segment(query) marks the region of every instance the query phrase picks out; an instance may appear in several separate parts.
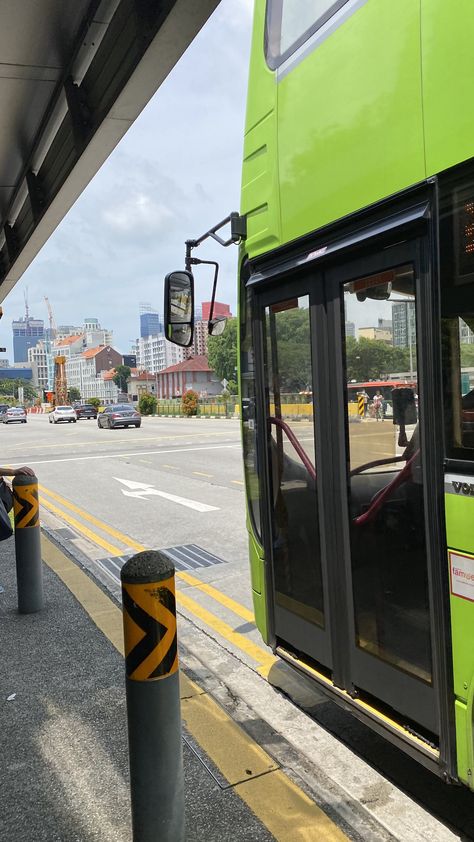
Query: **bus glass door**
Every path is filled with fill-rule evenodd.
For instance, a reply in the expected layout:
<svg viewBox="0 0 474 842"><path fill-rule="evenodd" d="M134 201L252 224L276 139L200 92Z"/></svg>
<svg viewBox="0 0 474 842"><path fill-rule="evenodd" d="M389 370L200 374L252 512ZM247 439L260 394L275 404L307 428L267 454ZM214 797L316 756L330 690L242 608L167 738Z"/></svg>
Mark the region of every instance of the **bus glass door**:
<svg viewBox="0 0 474 842"><path fill-rule="evenodd" d="M275 636L329 667L331 660L326 618L325 579L322 561L317 483L317 466L315 436L318 420L313 397L314 356L313 351L315 304L308 284L296 287L293 283L277 293L261 297L264 355L264 394L267 431L267 448L270 548L272 565Z"/></svg>
<svg viewBox="0 0 474 842"><path fill-rule="evenodd" d="M403 249L395 249L395 258L389 254L343 266L328 273L328 290L340 304L340 326L332 332L337 344L342 334L342 358L344 371L337 387L344 422L346 447L346 479L342 509L347 513L345 577L348 595L350 670L353 687L380 700L429 732L438 733L437 695L434 691L429 571L426 526L426 513L430 495L437 491L426 488L423 470L425 447L423 424L426 397L420 372L419 359L421 345L417 316L420 282L415 248L406 246L406 259L390 264ZM389 379L392 371L404 372L407 383L392 390L391 417L387 413L387 401L379 389L368 399L363 416L351 411L347 385L351 381ZM358 332L358 339L353 338L354 326Z"/></svg>

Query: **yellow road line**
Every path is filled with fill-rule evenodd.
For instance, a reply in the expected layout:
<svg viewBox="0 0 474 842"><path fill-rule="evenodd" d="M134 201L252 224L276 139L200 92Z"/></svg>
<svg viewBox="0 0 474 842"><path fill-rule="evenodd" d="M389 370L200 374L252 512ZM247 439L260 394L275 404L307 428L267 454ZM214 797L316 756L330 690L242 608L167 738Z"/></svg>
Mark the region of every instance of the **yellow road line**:
<svg viewBox="0 0 474 842"><path fill-rule="evenodd" d="M139 552L147 548L141 544L95 517L41 484L38 484L38 488L42 493L47 495L58 502L63 506L76 513L83 519L93 524L103 531L122 542L127 546ZM41 499L42 503L48 505L48 501L42 495ZM114 554L120 555L123 550L118 550ZM91 535L96 534L91 532Z"/></svg>
<svg viewBox="0 0 474 842"><path fill-rule="evenodd" d="M189 611L208 625L222 637L231 643L246 654L256 662L259 668L264 668L268 669L279 660L269 652L246 638L240 633L235 631L226 623L203 607L180 589L177 594L178 603L185 607Z"/></svg>
<svg viewBox="0 0 474 842"><path fill-rule="evenodd" d="M244 482L243 481L235 480L230 481L235 484L244 485Z"/></svg>
<svg viewBox="0 0 474 842"><path fill-rule="evenodd" d="M195 475L206 477L208 478L212 478L213 475L210 475L210 474L198 471L193 471L191 472Z"/></svg>
<svg viewBox="0 0 474 842"><path fill-rule="evenodd" d="M253 612L249 610L211 585L206 583L184 571L177 571L176 576L198 590L202 591L229 609L234 613L252 624L255 620Z"/></svg>
<svg viewBox="0 0 474 842"><path fill-rule="evenodd" d="M47 495L65 507L77 514L83 519L95 525L102 531L110 535L138 553L148 548L105 523L41 484L39 484L39 488L42 493L41 502L49 508L53 505L42 495ZM234 600L212 586L184 571L177 571L176 576L191 586L203 591L212 598L220 603L248 622L254 622L254 616L252 612ZM98 542L95 538L101 538L74 519L69 518L68 522L84 533L88 538L106 548L112 548L112 555L121 555L123 550L113 547L102 539ZM53 510L65 519L69 517L54 506Z"/></svg>
<svg viewBox="0 0 474 842"><path fill-rule="evenodd" d="M71 525L95 543L107 550L112 555L121 555L124 551L111 544L75 519L64 512L48 500L43 497L41 499L41 505L46 506L48 509Z"/></svg>
<svg viewBox="0 0 474 842"><path fill-rule="evenodd" d="M167 464L162 464L162 466L160 467L167 468L177 470L179 470L180 469L176 466L171 465Z"/></svg>
<svg viewBox="0 0 474 842"><path fill-rule="evenodd" d="M180 676L180 692L182 716L190 733L240 797L278 842L347 842L347 838L320 808L279 769L274 759L245 732L214 699L181 671ZM71 591L95 624L123 657L124 652L122 612L93 581L44 536L42 536L42 558Z"/></svg>

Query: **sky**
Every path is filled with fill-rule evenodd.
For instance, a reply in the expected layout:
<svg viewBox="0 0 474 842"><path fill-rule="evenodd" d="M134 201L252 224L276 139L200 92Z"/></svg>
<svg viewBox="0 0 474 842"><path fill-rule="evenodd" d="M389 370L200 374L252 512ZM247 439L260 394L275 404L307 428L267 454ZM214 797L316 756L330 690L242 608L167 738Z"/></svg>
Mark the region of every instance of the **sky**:
<svg viewBox="0 0 474 842"><path fill-rule="evenodd" d="M13 362L11 322L25 313L24 294L27 289L30 316L49 322L44 296L49 298L57 324L81 325L86 317L97 317L103 327L114 330L114 346L124 354L139 334L139 302L148 302L163 312L163 278L171 270L184 268L184 240L199 236L233 211L239 211L241 170L253 0L223 0L161 87L58 227L3 304L4 314L0 330L0 344L7 347L6 355ZM236 310L237 247L223 248L212 242L199 248L199 257L218 260L221 266L217 299L230 304L233 314ZM195 267L197 305L211 296L212 267Z"/></svg>

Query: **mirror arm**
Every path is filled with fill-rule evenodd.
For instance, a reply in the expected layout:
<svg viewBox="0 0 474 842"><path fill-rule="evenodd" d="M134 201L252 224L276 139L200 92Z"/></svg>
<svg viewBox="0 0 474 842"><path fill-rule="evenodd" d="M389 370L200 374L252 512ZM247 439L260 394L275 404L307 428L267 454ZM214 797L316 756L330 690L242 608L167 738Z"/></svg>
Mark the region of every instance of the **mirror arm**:
<svg viewBox="0 0 474 842"><path fill-rule="evenodd" d="M190 250L193 246L189 245L189 256L188 253L188 245L194 241L186 241L186 268L189 272L192 265L201 265L201 264L214 266L214 274L212 291L211 300L208 323L208 330L213 318L214 307L218 276L219 265L216 261L204 260L190 256Z"/></svg>
<svg viewBox="0 0 474 842"><path fill-rule="evenodd" d="M207 231L197 239L191 239L186 241L186 267L188 270L193 261L191 257L191 250L197 247L208 238L212 238L224 247L234 244L238 244L246 239L247 232L246 223L246 215L241 216L238 212L232 212L230 215ZM226 241L217 234L220 229L230 223L231 228L230 236Z"/></svg>

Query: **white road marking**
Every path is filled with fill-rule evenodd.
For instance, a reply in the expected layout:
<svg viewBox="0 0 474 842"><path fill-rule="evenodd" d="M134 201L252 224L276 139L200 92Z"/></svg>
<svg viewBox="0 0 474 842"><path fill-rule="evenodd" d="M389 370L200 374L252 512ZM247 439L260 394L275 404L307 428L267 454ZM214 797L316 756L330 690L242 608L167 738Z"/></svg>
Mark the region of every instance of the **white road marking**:
<svg viewBox="0 0 474 842"><path fill-rule="evenodd" d="M152 484L145 484L123 479L116 477L112 477L116 480L132 490L128 491L122 489L122 493L126 496L142 499L147 499L147 496L158 496L168 500L200 512L217 511L218 507L185 498L155 489Z"/></svg>
<svg viewBox="0 0 474 842"><path fill-rule="evenodd" d="M175 448L167 450L137 451L133 452L113 454L105 454L89 456L70 457L66 458L42 460L32 461L28 459L28 466L36 465L68 462L85 461L105 459L116 459L122 457L129 457L147 455L162 455L174 453L202 451L220 449L229 449L241 447L240 442L238 444L222 445L184 448ZM12 463L12 467L23 466L24 462Z"/></svg>

